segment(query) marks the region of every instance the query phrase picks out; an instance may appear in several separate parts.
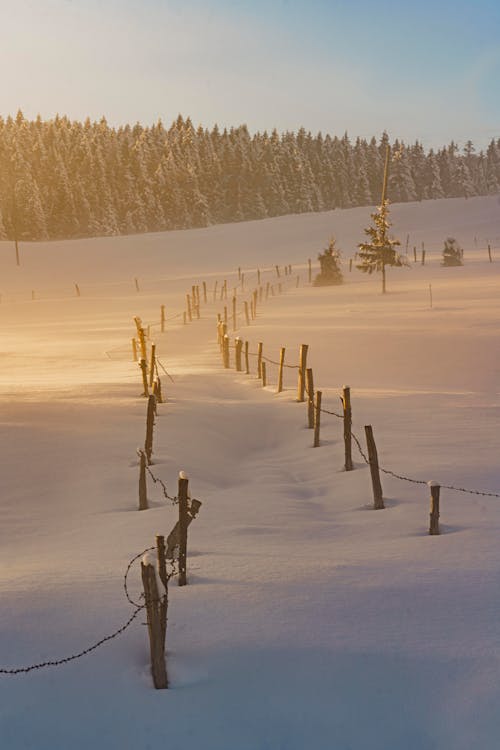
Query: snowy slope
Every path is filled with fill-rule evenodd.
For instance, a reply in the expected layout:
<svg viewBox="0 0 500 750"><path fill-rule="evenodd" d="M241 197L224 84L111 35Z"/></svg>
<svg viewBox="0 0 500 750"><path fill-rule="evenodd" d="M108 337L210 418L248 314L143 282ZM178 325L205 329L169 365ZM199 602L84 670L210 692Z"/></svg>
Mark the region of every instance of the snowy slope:
<svg viewBox="0 0 500 750"><path fill-rule="evenodd" d="M170 691L153 691L142 615L121 637L69 665L0 679L0 748L149 748L161 742L173 748L217 750L379 749L460 750L496 748L499 731L499 499L442 490L442 536L428 537L428 487L382 476L387 510L372 511L369 472L357 453L354 472L344 472L341 422L324 414L321 447L313 450L304 405L296 403L296 370L286 370L286 392L276 395L276 368L268 364L269 387L262 389L255 375L222 370L215 337L215 317L224 303L212 301L202 308L202 319L186 327L175 317L156 338L162 360L175 382L163 380L169 399L157 417L154 470L175 493L178 470L187 470L193 494L204 502L199 517L190 528L189 587L171 586L167 641ZM192 283L237 282L237 267L244 269L247 289L254 289L257 268L292 262L295 270L287 294L273 296L260 307L257 321L238 330L255 352L258 341L272 360L285 345L287 363L296 365L299 344L309 343L309 363L327 409L338 412L342 384L351 385L355 431L362 437L364 424L373 424L381 464L408 477L498 493L500 211L496 197L393 206L394 232L412 248L425 242L427 262L388 273L388 295L381 297L378 280L344 268L346 283L340 288L316 289L306 286L306 264L334 233L349 258L368 220L365 208L165 234L21 246L22 267L15 267L12 245L0 243L2 338L0 384L2 445L0 667L26 665L75 653L123 624L132 613L123 595L122 576L128 560L173 526L176 511L149 482L150 510L138 513L136 447L143 442L145 412L138 369L129 356L134 314L157 324L162 303L170 316L180 312ZM464 268L441 269L438 252L446 235L455 235L465 248ZM130 586L139 593L139 573L134 567ZM485 247L490 241L496 262L489 264ZM82 298L75 298L73 283L80 283ZM277 282L270 269L263 279Z"/></svg>

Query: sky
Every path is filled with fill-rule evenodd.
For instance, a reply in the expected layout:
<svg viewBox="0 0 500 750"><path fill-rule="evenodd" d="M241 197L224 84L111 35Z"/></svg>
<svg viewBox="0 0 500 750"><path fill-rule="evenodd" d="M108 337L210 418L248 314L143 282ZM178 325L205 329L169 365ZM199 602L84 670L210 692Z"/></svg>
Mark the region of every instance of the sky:
<svg viewBox="0 0 500 750"><path fill-rule="evenodd" d="M500 133L500 4L499 0L391 2L387 0L251 0L139 0L0 0L0 115L7 116L21 109L26 117L52 118L57 112L78 120L106 118L110 124L171 122L179 113L206 127L247 125L251 131L305 129L340 135L379 137L383 130L406 142L421 141L427 148L439 146L453 139L461 145L470 138L479 150Z"/></svg>

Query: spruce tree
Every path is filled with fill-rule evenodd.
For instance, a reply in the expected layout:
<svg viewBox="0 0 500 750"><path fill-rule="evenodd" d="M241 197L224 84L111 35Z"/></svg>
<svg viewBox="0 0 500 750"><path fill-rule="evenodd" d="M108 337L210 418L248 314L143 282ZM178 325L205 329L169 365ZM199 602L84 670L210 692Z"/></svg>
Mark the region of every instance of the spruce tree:
<svg viewBox="0 0 500 750"><path fill-rule="evenodd" d="M341 269L341 253L336 247L336 242L335 237L331 237L328 246L323 252L318 255L321 270L314 280L314 286L338 285L343 283L343 275Z"/></svg>
<svg viewBox="0 0 500 750"><path fill-rule="evenodd" d="M463 250L460 246L455 238L449 237L445 240L442 256L442 261L441 265L446 267L459 266L463 266Z"/></svg>

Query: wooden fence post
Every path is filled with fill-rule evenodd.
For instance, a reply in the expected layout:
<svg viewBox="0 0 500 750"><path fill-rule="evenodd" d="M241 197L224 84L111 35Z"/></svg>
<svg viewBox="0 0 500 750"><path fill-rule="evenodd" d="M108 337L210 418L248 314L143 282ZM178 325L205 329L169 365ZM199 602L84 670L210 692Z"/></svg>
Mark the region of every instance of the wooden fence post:
<svg viewBox="0 0 500 750"><path fill-rule="evenodd" d="M416 246L413 247L414 262L416 263L417 261L417 253Z"/></svg>
<svg viewBox="0 0 500 750"><path fill-rule="evenodd" d="M131 340L132 345L132 349L133 361L136 362L138 361L137 346L136 340L137 339L133 338Z"/></svg>
<svg viewBox="0 0 500 750"><path fill-rule="evenodd" d="M283 375L285 356L285 350L284 346L280 350L280 361L278 374L278 378L277 393L281 393L283 390Z"/></svg>
<svg viewBox="0 0 500 750"><path fill-rule="evenodd" d="M249 365L249 342L245 340L245 360L246 374L250 374Z"/></svg>
<svg viewBox="0 0 500 750"><path fill-rule="evenodd" d="M270 286L270 284L269 280L266 284L265 297L266 301L268 300L269 296Z"/></svg>
<svg viewBox="0 0 500 750"><path fill-rule="evenodd" d="M232 299L232 308L233 326L233 330L234 332L237 328L237 310L236 312L237 299L235 295L234 295Z"/></svg>
<svg viewBox="0 0 500 750"><path fill-rule="evenodd" d="M147 494L146 467L146 456L143 451L139 451L140 464L139 483L139 510L148 509Z"/></svg>
<svg viewBox="0 0 500 750"><path fill-rule="evenodd" d="M146 430L145 445L145 449L148 465L152 465L153 439L154 417L155 416L156 402L155 396L151 394L148 398Z"/></svg>
<svg viewBox="0 0 500 750"><path fill-rule="evenodd" d="M257 269L257 276L258 286L260 286L261 282L261 274L260 269Z"/></svg>
<svg viewBox="0 0 500 750"><path fill-rule="evenodd" d="M258 342L257 357L257 374L258 378L262 378L262 356L263 346L262 342Z"/></svg>
<svg viewBox="0 0 500 750"><path fill-rule="evenodd" d="M242 370L242 352L243 342L238 336L235 340L235 367L236 371L241 372Z"/></svg>
<svg viewBox="0 0 500 750"><path fill-rule="evenodd" d="M213 294L213 302L215 302L217 298L217 292L218 282L219 281L215 280Z"/></svg>
<svg viewBox="0 0 500 750"><path fill-rule="evenodd" d="M261 365L262 383L262 388L266 387L267 383L266 366L266 362L262 361Z"/></svg>
<svg viewBox="0 0 500 750"><path fill-rule="evenodd" d="M186 295L187 315L189 322L192 322L192 314L191 301L191 297L189 293Z"/></svg>
<svg viewBox="0 0 500 750"><path fill-rule="evenodd" d="M134 279L135 283L135 287L137 293L138 292L140 291L138 280L137 278Z"/></svg>
<svg viewBox="0 0 500 750"><path fill-rule="evenodd" d="M371 475L374 504L374 509L384 509L383 493L381 484L377 450L371 425L365 425L365 434Z"/></svg>
<svg viewBox="0 0 500 750"><path fill-rule="evenodd" d="M204 280L202 284L203 288L203 293L204 303L207 304L207 285L205 281Z"/></svg>
<svg viewBox="0 0 500 750"><path fill-rule="evenodd" d="M425 265L426 251L423 247L422 252L421 261L421 265L423 266Z"/></svg>
<svg viewBox="0 0 500 750"><path fill-rule="evenodd" d="M320 443L320 429L321 413L322 391L317 390L315 396L314 421L314 440L313 447L319 447Z"/></svg>
<svg viewBox="0 0 500 750"><path fill-rule="evenodd" d="M75 284L75 288L76 296L79 297L81 296L81 294L79 286L76 282Z"/></svg>
<svg viewBox="0 0 500 750"><path fill-rule="evenodd" d="M277 265L275 265L276 273L278 278L280 278L280 273L279 266Z"/></svg>
<svg viewBox="0 0 500 750"><path fill-rule="evenodd" d="M258 290L254 290L253 293L253 302L254 314L254 318L258 317L257 316L257 310L258 294Z"/></svg>
<svg viewBox="0 0 500 750"><path fill-rule="evenodd" d="M431 493L430 500L430 518L429 535L439 535L440 533L439 525L440 509L440 484L431 480L428 484Z"/></svg>
<svg viewBox="0 0 500 750"><path fill-rule="evenodd" d="M353 259L351 257L349 260L349 272L352 272Z"/></svg>
<svg viewBox="0 0 500 750"><path fill-rule="evenodd" d="M164 689L168 687L165 659L166 609L166 594L160 599L158 588L155 568L147 554L141 562L141 571L146 608L150 650L151 669L154 687L158 689Z"/></svg>
<svg viewBox="0 0 500 750"><path fill-rule="evenodd" d="M223 340L223 363L225 368L228 369L230 366L230 361L229 340L229 336L225 333Z"/></svg>
<svg viewBox="0 0 500 750"><path fill-rule="evenodd" d="M238 267L238 279L240 282L241 278L241 267Z"/></svg>
<svg viewBox="0 0 500 750"><path fill-rule="evenodd" d="M308 280L310 284L312 280L312 266L311 259L308 259Z"/></svg>
<svg viewBox="0 0 500 750"><path fill-rule="evenodd" d="M154 378L156 359L155 355L156 351L156 344L152 343L151 347L150 362L149 383L149 387L152 389Z"/></svg>
<svg viewBox="0 0 500 750"><path fill-rule="evenodd" d="M250 320L248 306L248 302L246 301L244 301L244 309L245 313L246 323L247 326L250 325Z"/></svg>
<svg viewBox="0 0 500 750"><path fill-rule="evenodd" d="M300 277L301 276L297 275L296 280L296 288L298 288L300 283Z"/></svg>
<svg viewBox="0 0 500 750"><path fill-rule="evenodd" d="M244 290L244 285L245 275L243 272L241 275L241 289Z"/></svg>
<svg viewBox="0 0 500 750"><path fill-rule="evenodd" d="M161 327L161 332L164 333L165 329L165 305L161 305L160 314L161 321L160 319Z"/></svg>
<svg viewBox="0 0 500 750"><path fill-rule="evenodd" d="M178 586L184 586L187 584L187 538L188 516L188 478L182 470L179 474L178 485L179 515L179 567Z"/></svg>
<svg viewBox="0 0 500 750"><path fill-rule="evenodd" d="M306 387L308 399L308 428L313 430L314 426L314 391L313 376L313 372L311 368L307 368L306 373Z"/></svg>
<svg viewBox="0 0 500 750"><path fill-rule="evenodd" d="M492 263L491 245L488 242L488 252L489 262Z"/></svg>
<svg viewBox="0 0 500 750"><path fill-rule="evenodd" d="M350 387L344 385L343 390L343 395L341 399L343 406L344 440L345 448L345 470L349 471L353 469L352 456L352 440L351 436L352 430L352 413L350 391Z"/></svg>
<svg viewBox="0 0 500 750"><path fill-rule="evenodd" d="M20 266L20 258L18 242L17 238L15 238L14 241L15 245L16 263L17 266Z"/></svg>
<svg viewBox="0 0 500 750"><path fill-rule="evenodd" d="M299 351L299 359L298 382L298 389L297 400L300 402L304 402L306 379L307 359L308 345L302 344Z"/></svg>
<svg viewBox="0 0 500 750"><path fill-rule="evenodd" d="M142 357L139 364L141 369L142 375L143 385L144 391L142 395L149 398L149 393L147 373L147 364L145 359Z"/></svg>

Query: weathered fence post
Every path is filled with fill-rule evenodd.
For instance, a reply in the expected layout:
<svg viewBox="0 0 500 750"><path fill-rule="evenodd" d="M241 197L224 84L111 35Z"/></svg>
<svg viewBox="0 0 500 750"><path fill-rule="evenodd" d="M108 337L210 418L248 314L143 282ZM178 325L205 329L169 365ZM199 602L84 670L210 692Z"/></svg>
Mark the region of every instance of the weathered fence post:
<svg viewBox="0 0 500 750"><path fill-rule="evenodd" d="M311 259L308 259L308 280L310 284L312 280L312 266Z"/></svg>
<svg viewBox="0 0 500 750"><path fill-rule="evenodd" d="M320 430L321 412L322 392L318 390L315 395L314 422L314 440L313 447L319 447L320 443Z"/></svg>
<svg viewBox="0 0 500 750"><path fill-rule="evenodd" d="M142 357L139 364L141 369L142 375L143 385L144 391L142 395L148 398L149 394L147 371L147 364L145 359Z"/></svg>
<svg viewBox="0 0 500 750"><path fill-rule="evenodd" d="M178 485L179 517L179 569L178 586L184 586L187 584L187 539L188 517L188 478L182 470L179 474Z"/></svg>
<svg viewBox="0 0 500 750"><path fill-rule="evenodd" d="M267 301L269 297L270 286L270 282L268 281L266 284L265 296L265 300Z"/></svg>
<svg viewBox="0 0 500 750"><path fill-rule="evenodd" d="M489 262L492 263L491 245L488 242L488 252Z"/></svg>
<svg viewBox="0 0 500 750"><path fill-rule="evenodd" d="M148 509L147 494L146 469L146 457L144 451L139 451L140 464L139 483L139 510Z"/></svg>
<svg viewBox="0 0 500 750"><path fill-rule="evenodd" d="M207 285L205 281L202 282L203 290L203 294L204 304L207 304Z"/></svg>
<svg viewBox="0 0 500 750"><path fill-rule="evenodd" d="M131 340L132 345L132 349L133 361L136 362L138 361L137 346L136 340L137 339L133 338Z"/></svg>
<svg viewBox="0 0 500 750"><path fill-rule="evenodd" d="M277 393L281 393L283 390L283 375L285 356L285 352L286 350L283 346L280 350L280 355L278 377Z"/></svg>
<svg viewBox="0 0 500 750"><path fill-rule="evenodd" d="M257 278L258 286L260 286L261 282L261 274L260 269L257 269Z"/></svg>
<svg viewBox="0 0 500 750"><path fill-rule="evenodd" d="M225 368L228 369L230 366L230 359L229 340L229 336L225 333L223 340L223 363Z"/></svg>
<svg viewBox="0 0 500 750"><path fill-rule="evenodd" d="M245 359L246 375L250 374L249 363L249 342L245 340Z"/></svg>
<svg viewBox="0 0 500 750"><path fill-rule="evenodd" d="M257 374L258 378L262 378L262 359L263 343L259 341L257 351Z"/></svg>
<svg viewBox="0 0 500 750"><path fill-rule="evenodd" d="M428 484L431 493L430 500L430 516L429 535L439 535L440 533L439 525L440 509L440 484L431 480Z"/></svg>
<svg viewBox="0 0 500 750"><path fill-rule="evenodd" d="M344 385L343 390L343 395L341 399L343 406L344 440L345 448L345 470L349 471L353 469L352 456L352 413L350 391L350 387Z"/></svg>
<svg viewBox="0 0 500 750"><path fill-rule="evenodd" d="M277 265L275 265L276 273L278 278L280 278L280 273L279 266Z"/></svg>
<svg viewBox="0 0 500 750"><path fill-rule="evenodd" d="M232 299L232 308L233 326L233 330L234 332L237 328L237 312L236 308L237 304L237 299L235 294Z"/></svg>
<svg viewBox="0 0 500 750"><path fill-rule="evenodd" d="M308 428L313 430L314 426L314 391L313 376L313 372L311 368L307 368L306 373L306 387L308 399Z"/></svg>
<svg viewBox="0 0 500 750"><path fill-rule="evenodd" d="M371 475L374 504L374 509L384 509L383 493L381 484L377 450L373 434L373 430L371 425L365 425L365 434Z"/></svg>
<svg viewBox="0 0 500 750"><path fill-rule="evenodd" d="M154 420L156 405L156 400L154 395L150 395L148 398L147 415L145 446L145 451L148 463L148 465L152 465L153 439Z"/></svg>
<svg viewBox="0 0 500 750"><path fill-rule="evenodd" d="M141 353L141 358L147 361L147 356L145 336L145 332L142 323L141 319L139 317L135 317L134 320L136 325L140 347Z"/></svg>
<svg viewBox="0 0 500 750"><path fill-rule="evenodd" d="M191 297L189 293L186 295L187 315L189 322L192 322L192 314L191 301Z"/></svg>
<svg viewBox="0 0 500 750"><path fill-rule="evenodd" d="M137 293L138 292L140 291L138 280L137 278L134 279L135 283L135 287Z"/></svg>
<svg viewBox="0 0 500 750"><path fill-rule="evenodd" d="M308 345L302 344L299 351L299 359L298 382L298 390L297 399L300 403L304 401L306 379L307 359Z"/></svg>
<svg viewBox="0 0 500 750"><path fill-rule="evenodd" d="M244 308L246 321L246 325L249 326L250 324L250 320L248 306L248 302L246 301L244 301Z"/></svg>
<svg viewBox="0 0 500 750"><path fill-rule="evenodd" d="M81 296L81 294L79 286L76 282L75 284L75 288L76 296L79 297Z"/></svg>
<svg viewBox="0 0 500 750"><path fill-rule="evenodd" d="M298 288L300 283L300 277L301 276L297 275L296 280L296 288Z"/></svg>
<svg viewBox="0 0 500 750"><path fill-rule="evenodd" d="M161 315L160 314L161 321L160 319L161 327L161 332L164 333L165 329L165 305L162 304L161 307L160 311Z"/></svg>
<svg viewBox="0 0 500 750"><path fill-rule="evenodd" d="M164 689L168 687L165 659L166 607L161 607L162 601L159 595L155 568L148 555L145 555L141 563L141 571L146 608L150 650L151 669L154 687L158 689ZM165 611L165 624L162 620L163 611Z"/></svg>
<svg viewBox="0 0 500 750"><path fill-rule="evenodd" d="M242 354L243 342L238 336L235 340L235 367L236 371L241 372L242 370Z"/></svg>
<svg viewBox="0 0 500 750"><path fill-rule="evenodd" d="M149 387L152 388L154 379L155 366L156 362L156 355L155 357L156 349L156 343L151 344L150 362L149 383Z"/></svg>
<svg viewBox="0 0 500 750"><path fill-rule="evenodd" d="M262 383L262 387L266 387L267 383L266 363L265 361L262 361L261 365Z"/></svg>

